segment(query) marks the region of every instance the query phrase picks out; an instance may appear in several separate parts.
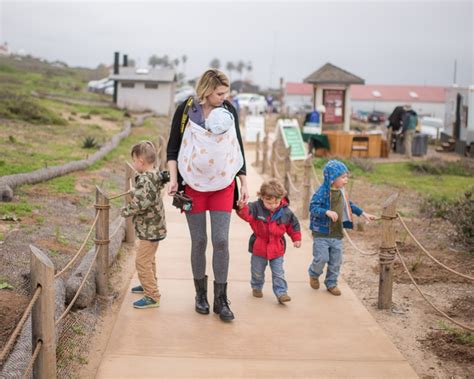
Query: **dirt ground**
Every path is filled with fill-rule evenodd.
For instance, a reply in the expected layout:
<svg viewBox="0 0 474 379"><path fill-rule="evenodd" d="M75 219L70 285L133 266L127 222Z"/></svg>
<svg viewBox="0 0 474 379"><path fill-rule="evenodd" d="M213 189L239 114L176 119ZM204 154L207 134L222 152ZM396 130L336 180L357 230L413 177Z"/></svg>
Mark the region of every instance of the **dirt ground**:
<svg viewBox="0 0 474 379"><path fill-rule="evenodd" d="M389 310L381 310L377 308L379 272L377 256L368 257L356 252L346 241L345 248L345 260L341 274L362 302L422 378L472 378L474 370L474 344L463 344L451 334L446 332L444 325L453 326L429 306L418 293L399 262L394 263L395 270L393 292L393 307ZM422 253L400 226L398 226L397 245L411 272L429 299L442 310L459 322L474 326L474 295L472 283L441 268ZM403 193L400 199L398 209L408 216L404 218L411 231L420 241L437 259L461 273L474 275L474 255L467 253L465 248L454 240L454 229L447 221L439 219L431 220L423 218L418 212L421 199L415 194ZM357 179L352 190L352 197L355 203L362 205L369 213L380 214L381 204L393 191L385 186L375 186ZM358 246L368 252L377 251L380 244L381 232L381 221L368 224L363 223L363 231L351 231L350 235Z"/></svg>

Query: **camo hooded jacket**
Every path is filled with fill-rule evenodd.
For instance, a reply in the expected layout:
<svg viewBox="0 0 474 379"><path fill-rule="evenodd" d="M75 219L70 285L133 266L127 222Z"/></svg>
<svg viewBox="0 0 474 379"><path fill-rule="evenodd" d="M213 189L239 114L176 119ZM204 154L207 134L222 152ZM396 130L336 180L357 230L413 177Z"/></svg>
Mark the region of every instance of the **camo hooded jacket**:
<svg viewBox="0 0 474 379"><path fill-rule="evenodd" d="M135 181L135 188L131 194L132 198L131 202L121 211L121 216L126 217L133 216L133 220L137 236L140 240L163 240L166 236L166 226L164 209L161 195L161 191L164 186L163 180L157 171L147 171L136 176Z"/></svg>

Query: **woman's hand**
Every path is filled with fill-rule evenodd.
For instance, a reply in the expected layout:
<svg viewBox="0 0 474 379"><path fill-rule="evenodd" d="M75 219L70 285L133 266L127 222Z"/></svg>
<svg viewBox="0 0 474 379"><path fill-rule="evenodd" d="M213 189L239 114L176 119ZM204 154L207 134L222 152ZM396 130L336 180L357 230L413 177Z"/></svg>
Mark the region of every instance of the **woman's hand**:
<svg viewBox="0 0 474 379"><path fill-rule="evenodd" d="M244 175L240 175L239 178L241 182L240 197L239 202L245 203L246 204L248 202L249 198L249 194L247 185L246 176Z"/></svg>
<svg viewBox="0 0 474 379"><path fill-rule="evenodd" d="M241 194L240 199L239 201L244 204L245 204L248 202L249 198L249 194L247 184L245 183L244 185L243 183L240 190Z"/></svg>
<svg viewBox="0 0 474 379"><path fill-rule="evenodd" d="M178 190L178 185L177 181L170 180L169 184L168 182L168 187L167 192L169 196L174 196Z"/></svg>
<svg viewBox="0 0 474 379"><path fill-rule="evenodd" d="M296 248L300 248L301 246L301 241L295 241L293 244L294 247Z"/></svg>

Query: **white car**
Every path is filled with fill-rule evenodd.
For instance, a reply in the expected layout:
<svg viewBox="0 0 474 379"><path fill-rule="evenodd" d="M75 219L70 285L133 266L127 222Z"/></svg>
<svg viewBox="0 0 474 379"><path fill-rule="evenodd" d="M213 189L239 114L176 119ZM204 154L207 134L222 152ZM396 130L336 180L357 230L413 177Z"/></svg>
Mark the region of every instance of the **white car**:
<svg viewBox="0 0 474 379"><path fill-rule="evenodd" d="M191 96L195 96L196 94L194 87L186 86L177 90L175 94L174 101L176 105L180 104L181 103Z"/></svg>
<svg viewBox="0 0 474 379"><path fill-rule="evenodd" d="M247 108L252 114L257 114L264 113L267 108L267 103L265 97L257 94L249 93L240 93L236 97L239 103L240 109Z"/></svg>
<svg viewBox="0 0 474 379"><path fill-rule="evenodd" d="M97 92L102 93L109 87L113 87L114 83L114 81L108 78L105 78L100 80L94 81L90 81L88 84L88 90L92 92Z"/></svg>

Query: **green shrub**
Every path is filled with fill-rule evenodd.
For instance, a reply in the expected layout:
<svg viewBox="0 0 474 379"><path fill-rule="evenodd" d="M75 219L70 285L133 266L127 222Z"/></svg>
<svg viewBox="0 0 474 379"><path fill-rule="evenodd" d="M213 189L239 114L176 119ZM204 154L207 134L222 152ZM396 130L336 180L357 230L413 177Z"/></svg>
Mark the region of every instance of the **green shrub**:
<svg viewBox="0 0 474 379"><path fill-rule="evenodd" d="M474 199L473 195L474 191L474 187L471 191L465 193L463 198L457 201L451 209L449 214L449 218L451 222L455 227L458 233L458 237L465 245L469 247L470 251L474 251Z"/></svg>
<svg viewBox="0 0 474 379"><path fill-rule="evenodd" d="M465 176L470 177L474 176L474 160L465 158L463 158L458 161L445 161L440 158L434 157L425 161L415 162L409 162L409 167L411 171L425 174L438 175L450 175Z"/></svg>
<svg viewBox="0 0 474 379"><path fill-rule="evenodd" d="M67 121L52 111L42 105L35 99L30 96L7 90L0 90L0 117L11 119L20 119L35 124L67 125Z"/></svg>
<svg viewBox="0 0 474 379"><path fill-rule="evenodd" d="M87 149L94 148L97 146L97 142L94 137L88 136L83 140L83 143L82 147Z"/></svg>

